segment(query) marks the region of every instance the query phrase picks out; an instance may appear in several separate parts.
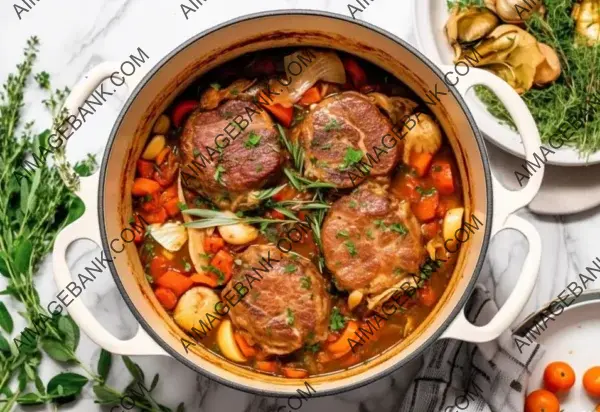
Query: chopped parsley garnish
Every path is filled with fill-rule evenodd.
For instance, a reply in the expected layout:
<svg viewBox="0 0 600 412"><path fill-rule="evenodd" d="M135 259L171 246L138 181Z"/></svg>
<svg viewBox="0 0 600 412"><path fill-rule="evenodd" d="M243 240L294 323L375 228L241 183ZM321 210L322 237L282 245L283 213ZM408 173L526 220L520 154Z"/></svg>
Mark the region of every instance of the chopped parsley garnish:
<svg viewBox="0 0 600 412"><path fill-rule="evenodd" d="M346 152L343 160L343 164L340 166L340 170L347 170L353 165L361 161L362 157L363 157L363 153L361 150L357 150L351 147L346 148Z"/></svg>
<svg viewBox="0 0 600 412"><path fill-rule="evenodd" d="M321 147L321 150L330 150L332 146L331 142L326 144Z"/></svg>
<svg viewBox="0 0 600 412"><path fill-rule="evenodd" d="M318 343L314 343L316 344L306 344L305 346L305 350L308 352L317 353L320 349L320 344Z"/></svg>
<svg viewBox="0 0 600 412"><path fill-rule="evenodd" d="M263 169L263 168L262 164L257 164L255 168L255 171L258 172L262 171Z"/></svg>
<svg viewBox="0 0 600 412"><path fill-rule="evenodd" d="M244 143L244 147L249 149L254 148L258 146L262 137L254 132L250 132L248 138Z"/></svg>
<svg viewBox="0 0 600 412"><path fill-rule="evenodd" d="M433 187L428 189L424 189L419 186L418 186L414 189L422 196L428 196L432 195L436 193L436 189Z"/></svg>
<svg viewBox="0 0 600 412"><path fill-rule="evenodd" d="M372 229L369 228L366 232L366 234L367 238L371 240L375 239L374 235L373 237L373 233Z"/></svg>
<svg viewBox="0 0 600 412"><path fill-rule="evenodd" d="M218 282L220 286L225 280L225 274L220 270L214 266L213 265L210 265L206 266L201 266L202 270L204 270L213 273L218 276Z"/></svg>
<svg viewBox="0 0 600 412"><path fill-rule="evenodd" d="M354 209L355 208L357 207L357 202L354 200L350 200L349 205L349 207Z"/></svg>
<svg viewBox="0 0 600 412"><path fill-rule="evenodd" d="M182 210L186 210L188 209L187 205L183 202L178 202L177 205L179 209L179 210L184 211Z"/></svg>
<svg viewBox="0 0 600 412"><path fill-rule="evenodd" d="M325 126L325 131L328 132L332 130L339 130L341 129L341 125L338 123L336 119L330 119L326 125Z"/></svg>
<svg viewBox="0 0 600 412"><path fill-rule="evenodd" d="M211 83L210 86L211 87L215 90L217 90L217 91L221 89L221 85L218 83Z"/></svg>
<svg viewBox="0 0 600 412"><path fill-rule="evenodd" d="M225 171L225 169L222 165L218 165L216 168L216 170L214 176L214 180L222 184L222 175Z"/></svg>
<svg viewBox="0 0 600 412"><path fill-rule="evenodd" d="M150 202L152 199L152 195L150 194L145 195L142 199L142 202L145 203Z"/></svg>
<svg viewBox="0 0 600 412"><path fill-rule="evenodd" d="M198 148L193 148L193 156L196 157L200 155L201 154L200 150L196 149Z"/></svg>
<svg viewBox="0 0 600 412"><path fill-rule="evenodd" d="M286 320L288 325L290 326L294 324L295 319L293 311L289 308L287 308L286 311Z"/></svg>
<svg viewBox="0 0 600 412"><path fill-rule="evenodd" d="M233 117L234 113L229 111L225 111L223 114L224 117L225 115L225 119L229 119Z"/></svg>
<svg viewBox="0 0 600 412"><path fill-rule="evenodd" d="M390 229L395 232L400 233L398 234L404 235L408 234L408 230L403 224L399 223L395 223L391 225L390 224Z"/></svg>
<svg viewBox="0 0 600 412"><path fill-rule="evenodd" d="M197 255L201 258L210 259L214 256L212 254L204 253L200 253Z"/></svg>
<svg viewBox="0 0 600 412"><path fill-rule="evenodd" d="M235 96L239 95L240 91L235 88L230 91L230 93L234 96Z"/></svg>
<svg viewBox="0 0 600 412"><path fill-rule="evenodd" d="M405 272L400 268L394 268L393 270L393 274L396 275L401 275Z"/></svg>
<svg viewBox="0 0 600 412"><path fill-rule="evenodd" d="M437 165L433 165L432 170L435 172L440 172L442 170L441 166Z"/></svg>
<svg viewBox="0 0 600 412"><path fill-rule="evenodd" d="M344 244L346 247L349 253L352 257L356 256L358 253L355 245L352 241L348 240L344 242Z"/></svg>
<svg viewBox="0 0 600 412"><path fill-rule="evenodd" d="M349 236L349 234L347 230L341 230L336 233L336 238L348 238Z"/></svg>
<svg viewBox="0 0 600 412"><path fill-rule="evenodd" d="M154 278L150 275L147 273L145 273L145 276L148 282L148 283L153 284L154 282Z"/></svg>
<svg viewBox="0 0 600 412"><path fill-rule="evenodd" d="M331 313L330 318L330 324L329 326L332 331L338 331L343 329L345 325L345 318L340 312L339 308L335 307L334 307Z"/></svg>
<svg viewBox="0 0 600 412"><path fill-rule="evenodd" d="M292 273L296 271L297 270L297 266L292 264L289 264L284 267L284 272L287 273Z"/></svg>
<svg viewBox="0 0 600 412"><path fill-rule="evenodd" d="M307 289L308 290L311 288L312 282L311 278L306 276L304 276L300 278L301 286L303 289Z"/></svg>
<svg viewBox="0 0 600 412"><path fill-rule="evenodd" d="M374 221L375 226L379 229L383 231L385 231L387 228L386 224L384 223L382 219L378 219Z"/></svg>

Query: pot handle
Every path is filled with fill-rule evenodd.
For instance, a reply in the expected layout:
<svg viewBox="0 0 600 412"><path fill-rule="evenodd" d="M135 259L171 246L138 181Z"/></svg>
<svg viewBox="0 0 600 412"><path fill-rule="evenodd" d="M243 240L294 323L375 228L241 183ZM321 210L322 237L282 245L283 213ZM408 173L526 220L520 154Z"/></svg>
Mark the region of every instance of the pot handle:
<svg viewBox="0 0 600 412"><path fill-rule="evenodd" d="M511 228L520 231L526 238L529 244L529 251L514 289L496 315L486 326L475 326L467 320L463 308L457 317L440 338L454 338L469 342L487 342L495 339L508 329L522 311L534 288L541 261L541 237L533 225L512 213L528 204L539 191L544 173L544 163L531 177L523 190L513 191L507 189L492 175L492 188L494 203L494 214L491 233L492 237L501 230ZM541 144L537 126L526 105L512 87L498 77L481 69L471 68L468 75L461 78L456 87L460 94L464 97L469 89L476 85L484 85L493 91L508 110L522 138L526 155L526 160L530 161L534 160L534 154ZM451 70L450 66L441 68Z"/></svg>
<svg viewBox="0 0 600 412"><path fill-rule="evenodd" d="M74 241L81 239L88 239L102 246L97 212L98 210L97 197L99 182L99 173L86 177L80 177L75 193L85 203L85 211L81 217L64 228L57 236L52 253L54 274L54 278L59 291L64 290L70 283L75 284L65 258L67 249ZM130 355L165 355L167 354L140 326L134 337L128 340L122 340L115 337L101 325L81 299L75 296L67 308L69 314L83 331L99 346L115 354ZM118 71L118 64L113 62L107 62L95 67L79 82L75 86L65 102L64 108L68 110L68 115L78 115L78 109L98 86L113 73ZM129 78L128 89L132 90L135 83L135 78Z"/></svg>

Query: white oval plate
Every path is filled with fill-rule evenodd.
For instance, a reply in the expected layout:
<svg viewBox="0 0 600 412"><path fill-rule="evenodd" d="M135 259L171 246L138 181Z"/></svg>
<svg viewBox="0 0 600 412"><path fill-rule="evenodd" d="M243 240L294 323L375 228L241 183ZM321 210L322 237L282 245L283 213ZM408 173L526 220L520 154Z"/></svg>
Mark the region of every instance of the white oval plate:
<svg viewBox="0 0 600 412"><path fill-rule="evenodd" d="M600 351L598 351L598 342L600 342L600 290L593 290L585 292L553 321L547 321L547 329L542 322L538 321L540 335L534 334L529 336L545 347L545 353L534 369L527 388L527 394L537 389L543 388L543 373L546 366L550 363L556 361L564 361L572 366L576 375L576 383L567 395L558 395L562 409L566 412L593 412L596 405L600 404L600 398L593 398L586 394L582 384L582 379L586 370L593 366L600 366ZM533 318L541 319L540 311L528 318L523 325L519 327L515 333L522 335L525 330L531 328ZM565 299L568 303L572 298L572 294Z"/></svg>
<svg viewBox="0 0 600 412"><path fill-rule="evenodd" d="M447 8L446 0L414 0L415 34L419 50L435 63L439 65L444 64L453 65L453 54L445 36L444 27L449 15ZM508 126L502 124L486 110L485 106L474 94L470 92L470 96L466 100L469 108L475 119L477 124L489 141L501 148L516 156L524 158L525 154L520 135ZM581 157L577 151L569 148L563 148L547 156L547 164L566 166L580 166L600 163L600 151L593 154L587 158Z"/></svg>

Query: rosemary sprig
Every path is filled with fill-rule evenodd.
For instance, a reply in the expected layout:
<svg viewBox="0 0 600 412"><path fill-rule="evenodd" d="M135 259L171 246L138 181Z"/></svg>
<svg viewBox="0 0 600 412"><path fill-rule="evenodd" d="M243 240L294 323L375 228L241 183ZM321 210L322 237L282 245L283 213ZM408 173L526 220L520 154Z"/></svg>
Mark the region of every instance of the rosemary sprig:
<svg viewBox="0 0 600 412"><path fill-rule="evenodd" d="M304 151L299 142L292 142L288 139L282 125L276 124L280 135L280 139L292 157L293 163L296 170L301 174L303 173L304 159Z"/></svg>
<svg viewBox="0 0 600 412"><path fill-rule="evenodd" d="M324 182L316 181L312 181L302 176L295 171L288 168L284 168L284 173L288 178L291 184L296 190L300 191L304 191L308 189L322 189L337 188L334 184Z"/></svg>
<svg viewBox="0 0 600 412"><path fill-rule="evenodd" d="M202 209L190 209L182 211L182 213L203 218L203 219L185 223L184 225L188 227L202 229L206 228L244 223L250 224L259 223L264 224L287 223L294 223L298 220L275 219L271 219L255 217L244 217L236 216L223 212L214 210Z"/></svg>
<svg viewBox="0 0 600 412"><path fill-rule="evenodd" d="M253 193L253 197L259 201L263 201L268 199L280 192L286 185L287 184L285 184L272 188L264 189Z"/></svg>

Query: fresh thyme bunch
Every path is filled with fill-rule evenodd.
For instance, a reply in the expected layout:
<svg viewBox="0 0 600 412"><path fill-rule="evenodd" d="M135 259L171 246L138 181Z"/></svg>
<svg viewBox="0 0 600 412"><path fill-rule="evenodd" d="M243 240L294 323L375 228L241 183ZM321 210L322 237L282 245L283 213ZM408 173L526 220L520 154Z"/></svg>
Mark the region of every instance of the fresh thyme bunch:
<svg viewBox="0 0 600 412"><path fill-rule="evenodd" d="M76 354L80 336L79 329L69 316L48 313L42 305L33 278L43 258L48 254L60 230L81 216L84 210L83 203L69 189L77 184L76 177L67 174L68 165L64 160L64 151L58 151L54 159L58 167L51 167L45 162L29 173L23 169L23 162L33 155L46 159L41 154L48 148L49 129L37 134L33 130L33 122L22 122L21 113L24 106L24 94L37 54L39 39L33 37L28 40L23 62L17 65L16 73L9 75L0 92L0 274L6 278L7 286L0 294L5 299L15 299L22 308L19 312L29 326L14 339L14 344L8 343L14 328L12 316L0 300L0 327L9 338L0 331L0 411L10 411L16 403L27 405L51 403L62 404L74 400L88 382L92 381L97 403L115 405L127 394L139 409L147 411L171 411L158 403L150 396L160 377L155 376L149 390L138 392L134 389L135 384L145 385L144 375L139 366L126 357L122 357L133 378L123 393L107 386L105 382L112 362L111 354L102 350L95 374L80 362ZM52 90L49 75L43 72L34 76L38 85L50 95L43 103L52 115L54 126L65 116L60 111L69 89ZM45 386L37 373L44 353L67 366L79 365L87 376L69 372L57 374ZM74 166L79 175L88 175L96 163L92 156ZM183 403L176 410L183 411Z"/></svg>

